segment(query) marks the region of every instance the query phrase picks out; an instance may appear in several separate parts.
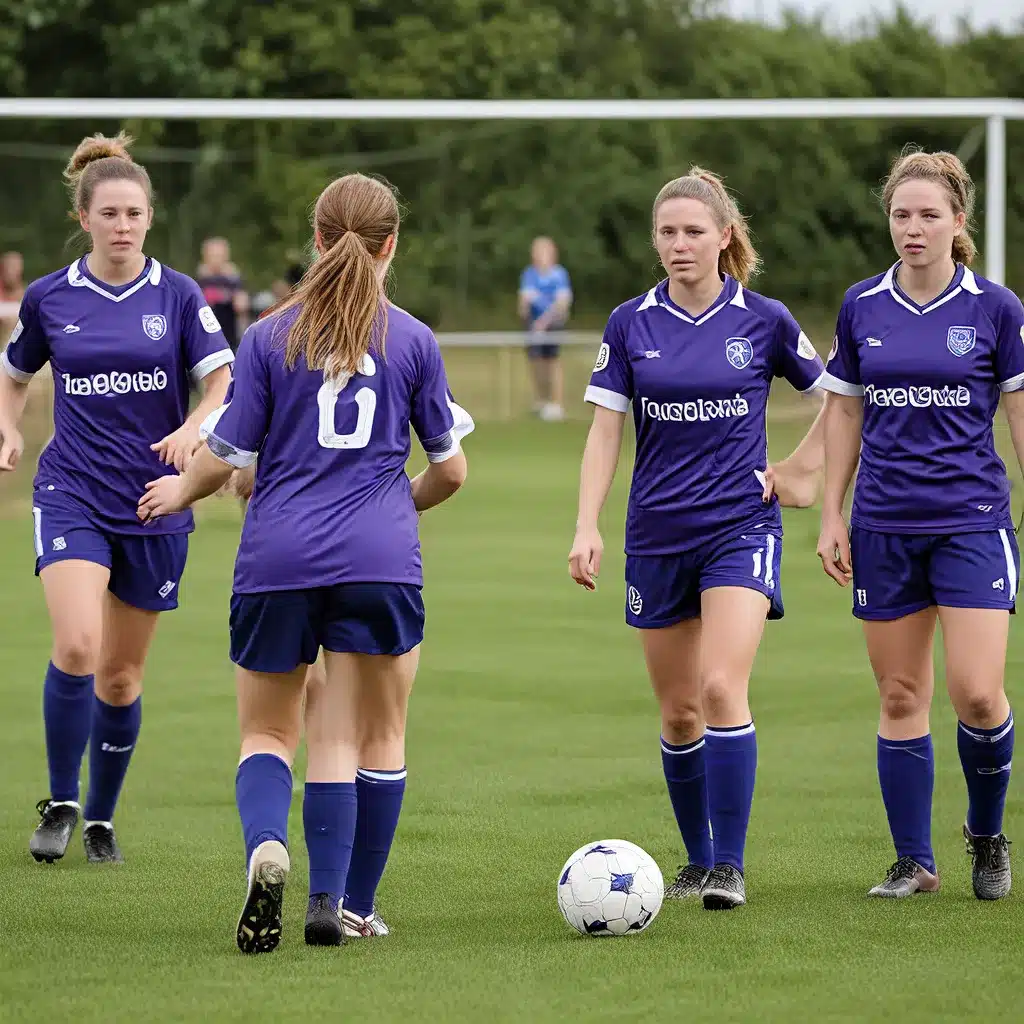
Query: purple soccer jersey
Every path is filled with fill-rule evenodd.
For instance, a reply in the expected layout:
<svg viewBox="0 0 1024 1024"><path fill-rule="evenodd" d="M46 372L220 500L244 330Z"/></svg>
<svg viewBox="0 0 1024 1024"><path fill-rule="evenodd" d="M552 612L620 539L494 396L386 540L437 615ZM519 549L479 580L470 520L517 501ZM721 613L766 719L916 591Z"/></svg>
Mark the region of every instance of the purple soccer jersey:
<svg viewBox="0 0 1024 1024"><path fill-rule="evenodd" d="M585 398L591 403L624 413L632 406L636 435L636 454L626 522L626 553L633 555L672 554L694 549L719 532L745 525L781 532L781 514L775 498L767 507L761 500L767 464L766 407L772 378L783 376L800 392L813 390L823 373L822 363L810 341L783 304L747 290L727 276L721 293L712 306L696 319L675 305L668 296L667 280L615 309L609 320Z"/></svg>
<svg viewBox="0 0 1024 1024"><path fill-rule="evenodd" d="M284 366L284 344L288 327L298 314L294 308L251 325L239 346L231 399L208 434L207 443L214 455L239 468L257 461L254 492L246 514L235 569L234 592L239 594L311 588L349 582L423 583L417 517L405 468L411 449L410 424L432 462L444 461L460 451L460 438L473 428L472 419L451 401L439 346L430 329L405 312L390 306L384 352L365 355L355 376L336 382L326 381L322 371L310 371L301 356L293 371Z"/></svg>
<svg viewBox="0 0 1024 1024"><path fill-rule="evenodd" d="M139 522L136 504L148 481L177 471L162 464L150 446L181 426L188 414L189 386L234 359L229 346L194 280L148 259L141 277L124 287L111 287L92 276L83 258L64 269L33 282L24 294L17 324L0 361L7 374L25 384L49 361L54 382L54 434L39 457L35 489L66 493L82 504L101 528L122 534L185 533L194 529L191 511L164 518L149 525Z"/></svg>
<svg viewBox="0 0 1024 1024"><path fill-rule="evenodd" d="M1001 393L1024 388L1024 308L1016 295L959 265L948 289L926 306L918 306L902 292L896 280L898 263L885 273L858 284L847 292L838 317L837 330L822 387L837 394L864 397L861 460L854 491L852 524L868 530L897 533L961 533L1005 529L1011 526L1008 478L994 445L993 422Z"/></svg>

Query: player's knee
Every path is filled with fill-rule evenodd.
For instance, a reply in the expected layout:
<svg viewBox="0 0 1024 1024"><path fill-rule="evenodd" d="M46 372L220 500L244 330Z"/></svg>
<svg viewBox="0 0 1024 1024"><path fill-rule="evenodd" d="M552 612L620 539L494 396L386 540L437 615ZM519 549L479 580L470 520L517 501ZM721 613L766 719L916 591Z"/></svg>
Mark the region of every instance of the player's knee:
<svg viewBox="0 0 1024 1024"><path fill-rule="evenodd" d="M54 638L52 660L60 670L71 675L88 675L96 672L101 644L101 637L98 631L94 633L86 629L64 630Z"/></svg>
<svg viewBox="0 0 1024 1024"><path fill-rule="evenodd" d="M96 692L98 697L106 703L116 706L131 704L141 694L142 682L142 667L135 665L101 665L96 674Z"/></svg>
<svg viewBox="0 0 1024 1024"><path fill-rule="evenodd" d="M1002 718L1006 700L1001 687L997 690L975 691L969 691L965 693L956 701L958 716L967 723L975 724L988 723Z"/></svg>
<svg viewBox="0 0 1024 1024"><path fill-rule="evenodd" d="M746 687L722 670L706 670L702 677L703 708L709 721L724 721L732 718L738 704L746 702Z"/></svg>
<svg viewBox="0 0 1024 1024"><path fill-rule="evenodd" d="M891 675L882 678L879 683L882 716L891 721L899 721L914 717L927 709L927 701L925 695L925 685L922 681L909 676Z"/></svg>
<svg viewBox="0 0 1024 1024"><path fill-rule="evenodd" d="M696 738L701 729L703 720L702 710L699 703L695 702L663 704L661 711L663 737L667 742L676 744L689 742Z"/></svg>
<svg viewBox="0 0 1024 1024"><path fill-rule="evenodd" d="M377 752L403 746L406 732L406 716L396 708L382 714L372 716L359 723L359 747L361 752Z"/></svg>

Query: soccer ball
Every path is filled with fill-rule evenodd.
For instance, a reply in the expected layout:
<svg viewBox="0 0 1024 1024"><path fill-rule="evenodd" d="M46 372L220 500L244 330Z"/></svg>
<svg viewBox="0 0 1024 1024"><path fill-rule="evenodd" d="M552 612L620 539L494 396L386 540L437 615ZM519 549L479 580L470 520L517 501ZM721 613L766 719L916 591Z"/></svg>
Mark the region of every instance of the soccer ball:
<svg viewBox="0 0 1024 1024"><path fill-rule="evenodd" d="M660 911L664 893L663 877L657 864L643 849L625 840L607 840L588 844L574 852L565 864L559 877L557 895L559 907L567 923L584 936L617 936L639 933L647 928Z"/></svg>

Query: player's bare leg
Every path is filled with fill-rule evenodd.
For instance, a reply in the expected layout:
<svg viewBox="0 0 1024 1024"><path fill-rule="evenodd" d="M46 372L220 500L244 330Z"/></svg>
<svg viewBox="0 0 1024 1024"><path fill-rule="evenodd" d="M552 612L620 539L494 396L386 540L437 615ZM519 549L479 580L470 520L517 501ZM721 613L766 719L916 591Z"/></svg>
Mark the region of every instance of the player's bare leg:
<svg viewBox="0 0 1024 1024"><path fill-rule="evenodd" d="M1006 610L939 607L938 613L942 628L948 692L958 716L958 746L968 788L969 810L963 830L968 852L973 861L972 882L975 895L980 900L997 900L1009 894L1011 887L1009 843L1002 830L1005 801L1010 775L1013 747L1013 719L1004 684L1009 615Z"/></svg>
<svg viewBox="0 0 1024 1024"><path fill-rule="evenodd" d="M246 897L236 928L236 943L244 954L274 951L281 939L283 892L290 866L287 844L287 826L292 788L291 767L300 737L306 665L285 673L265 673L236 668L236 681L241 742L240 762L236 784L236 797L246 840L248 877Z"/></svg>
<svg viewBox="0 0 1024 1024"><path fill-rule="evenodd" d="M78 782L81 763L88 741L94 697L94 675L99 661L103 628L103 610L110 569L92 562L73 559L45 566L40 574L53 634L51 658L44 695L44 719L50 776L50 796L36 805L41 819L30 840L30 851L35 860L50 863L63 857L80 815Z"/></svg>
<svg viewBox="0 0 1024 1024"><path fill-rule="evenodd" d="M868 895L885 898L903 898L919 892L936 892L940 885L931 844L931 820L934 767L929 718L934 688L932 651L936 619L935 608L927 608L895 620L862 622L869 656L879 692L881 706L878 733L878 768L880 785L897 857L883 881L871 889Z"/></svg>
<svg viewBox="0 0 1024 1024"><path fill-rule="evenodd" d="M659 629L640 630L646 665L661 715L662 760L671 801L688 854L688 863L679 866L674 881L666 887L665 898L679 900L698 897L714 863L703 761L704 721L700 682L701 621L698 617Z"/></svg>
<svg viewBox="0 0 1024 1024"><path fill-rule="evenodd" d="M742 587L723 586L708 589L701 594L702 632L701 678L704 713L707 723L709 804L715 849L715 866L701 892L707 910L731 909L745 904L744 853L756 772L756 737L748 700L749 679L771 603L761 592Z"/></svg>

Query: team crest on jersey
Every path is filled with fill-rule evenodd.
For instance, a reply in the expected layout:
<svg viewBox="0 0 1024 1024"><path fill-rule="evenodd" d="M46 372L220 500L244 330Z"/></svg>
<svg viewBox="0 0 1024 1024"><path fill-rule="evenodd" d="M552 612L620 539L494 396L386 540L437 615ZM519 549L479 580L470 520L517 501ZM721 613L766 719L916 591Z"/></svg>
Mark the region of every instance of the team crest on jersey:
<svg viewBox="0 0 1024 1024"><path fill-rule="evenodd" d="M976 331L975 327L959 326L949 327L947 338L947 347L952 354L958 358L967 354L975 347L976 339Z"/></svg>
<svg viewBox="0 0 1024 1024"><path fill-rule="evenodd" d="M753 359L753 349L749 339L734 337L726 340L725 350L727 359L733 367L739 370L745 369Z"/></svg>
<svg viewBox="0 0 1024 1024"><path fill-rule="evenodd" d="M798 354L805 360L814 360L817 354L816 350L810 340L805 333L801 331L798 338L797 350Z"/></svg>
<svg viewBox="0 0 1024 1024"><path fill-rule="evenodd" d="M211 334L216 333L221 330L221 326L215 314L209 305L202 307L199 311L199 317L202 327L206 332Z"/></svg>
<svg viewBox="0 0 1024 1024"><path fill-rule="evenodd" d="M156 314L142 316L142 322L143 330L150 339L155 340L159 340L165 335L167 328L167 323L166 319L163 315Z"/></svg>
<svg viewBox="0 0 1024 1024"><path fill-rule="evenodd" d="M599 372L606 368L608 364L610 356L610 351L608 343L602 342L599 349L593 372Z"/></svg>

